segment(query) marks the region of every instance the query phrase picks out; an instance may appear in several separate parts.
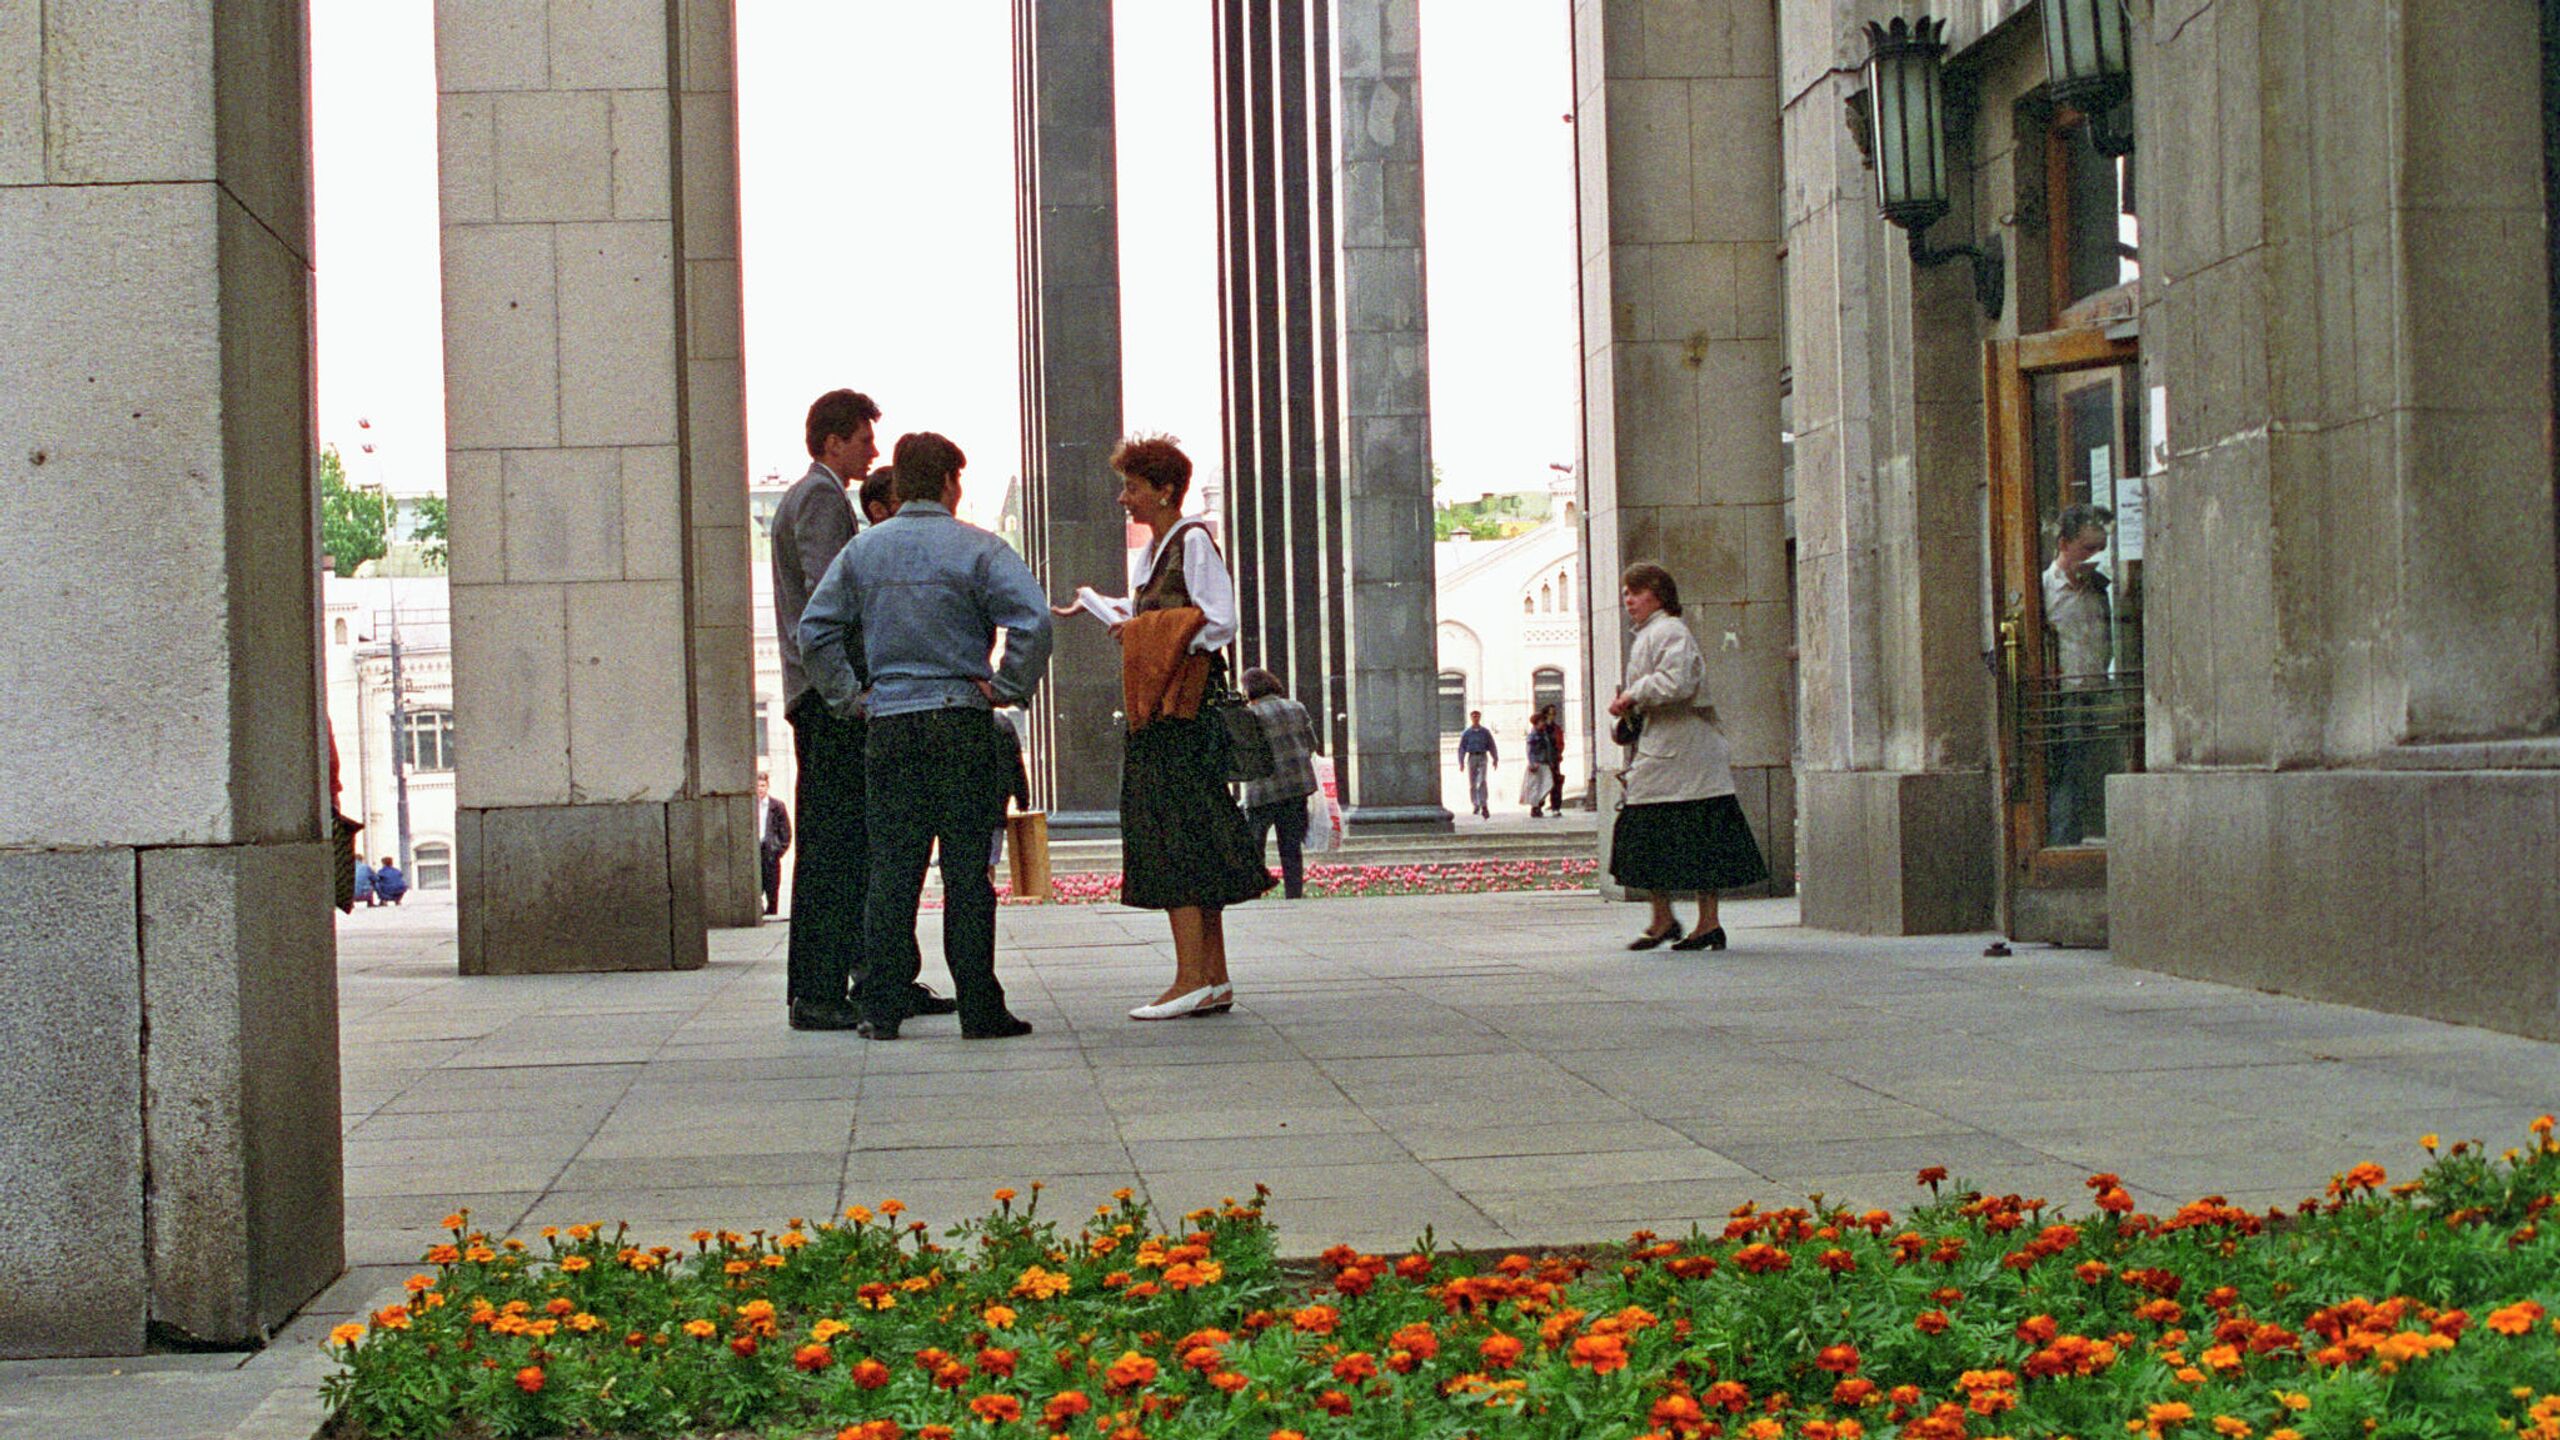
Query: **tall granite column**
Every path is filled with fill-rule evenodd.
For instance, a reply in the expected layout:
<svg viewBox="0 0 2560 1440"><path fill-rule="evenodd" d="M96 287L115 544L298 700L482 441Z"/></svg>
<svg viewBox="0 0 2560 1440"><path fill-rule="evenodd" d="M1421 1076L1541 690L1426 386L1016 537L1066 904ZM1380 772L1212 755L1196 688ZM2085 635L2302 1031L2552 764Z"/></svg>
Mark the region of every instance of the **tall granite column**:
<svg viewBox="0 0 2560 1440"><path fill-rule="evenodd" d="M1451 819L1438 802L1435 664L1417 0L1219 0L1215 16L1229 552L1238 572L1244 663L1271 668L1320 721L1328 752L1340 759L1353 827L1446 829Z"/></svg>
<svg viewBox="0 0 2560 1440"><path fill-rule="evenodd" d="M1108 461L1123 426L1112 13L1111 0L1014 0L1016 148L1026 558L1055 597L1065 598L1079 582L1113 592L1126 566L1126 523ZM1050 671L1034 709L1031 741L1036 798L1050 811L1052 830L1069 833L1109 830L1118 824L1121 689L1117 646L1097 625L1062 625Z"/></svg>
<svg viewBox="0 0 2560 1440"><path fill-rule="evenodd" d="M1673 572L1706 660L1741 802L1782 890L1795 868L1788 650L1791 645L1781 442L1780 169L1775 14L1767 0L1576 0L1574 50L1581 246L1588 572L1591 577L1594 713L1622 677L1627 638L1615 580L1626 564L1651 560Z"/></svg>
<svg viewBox="0 0 2560 1440"><path fill-rule="evenodd" d="M239 1346L262 1340L342 1269L335 965L317 598L304 6L297 0L162 0L154 5L18 7L0 26L0 404L0 1223L0 1357L138 1353L149 1337Z"/></svg>
<svg viewBox="0 0 2560 1440"><path fill-rule="evenodd" d="M752 687L730 5L723 0L437 0L459 814L457 848L462 967L466 973L697 967L705 961L705 925L751 925L759 910L752 821Z"/></svg>

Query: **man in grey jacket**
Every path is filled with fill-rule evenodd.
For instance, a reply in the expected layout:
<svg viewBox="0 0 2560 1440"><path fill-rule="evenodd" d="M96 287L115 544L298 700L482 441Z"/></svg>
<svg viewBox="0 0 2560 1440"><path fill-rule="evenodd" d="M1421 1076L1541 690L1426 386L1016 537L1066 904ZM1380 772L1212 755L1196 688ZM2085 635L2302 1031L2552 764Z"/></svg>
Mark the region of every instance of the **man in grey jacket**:
<svg viewBox="0 0 2560 1440"><path fill-rule="evenodd" d="M806 415L805 440L813 465L784 495L770 522L773 587L786 716L793 729L798 771L795 798L799 827L788 957L790 1023L794 1029L852 1029L860 1018L848 1002L848 982L859 971L869 858L866 828L865 727L859 709L832 710L818 698L803 668L798 635L801 618L814 588L858 529L847 486L862 479L878 453L873 427L881 412L869 396L842 388L818 397ZM920 1013L949 1013L954 1003L918 986L910 1007Z"/></svg>
<svg viewBox="0 0 2560 1440"><path fill-rule="evenodd" d="M807 675L828 708L841 715L860 705L867 715L868 828L871 858L861 976L855 988L865 1037L892 1041L907 1015L918 963L913 934L928 855L940 842L944 894L944 953L955 983L962 1035L968 1038L1004 1038L1030 1033L1031 1025L1010 1013L994 970L995 897L986 860L1010 777L1009 747L990 710L1027 703L1049 660L1052 621L1044 591L1024 562L995 534L955 519L965 455L949 439L927 432L901 437L895 452L897 515L857 536L835 559L805 609L798 639ZM998 631L1004 635L1002 664L994 662Z"/></svg>

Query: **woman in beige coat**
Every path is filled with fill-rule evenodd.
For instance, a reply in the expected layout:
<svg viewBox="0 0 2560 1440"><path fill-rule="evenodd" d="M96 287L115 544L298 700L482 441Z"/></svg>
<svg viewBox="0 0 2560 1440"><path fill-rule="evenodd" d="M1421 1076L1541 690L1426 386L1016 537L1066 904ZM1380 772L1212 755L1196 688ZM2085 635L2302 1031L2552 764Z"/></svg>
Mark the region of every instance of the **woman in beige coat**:
<svg viewBox="0 0 2560 1440"><path fill-rule="evenodd" d="M1621 601L1634 632L1623 685L1607 709L1622 722L1633 716L1641 721L1623 777L1623 803L1614 825L1610 869L1619 884L1649 896L1653 923L1629 948L1644 951L1671 941L1677 950L1724 950L1727 940L1718 918L1719 892L1761 882L1769 873L1734 791L1727 742L1716 726L1702 653L1684 622L1675 580L1660 566L1638 563L1624 572ZM1700 908L1696 927L1684 938L1670 902L1681 894L1696 894Z"/></svg>

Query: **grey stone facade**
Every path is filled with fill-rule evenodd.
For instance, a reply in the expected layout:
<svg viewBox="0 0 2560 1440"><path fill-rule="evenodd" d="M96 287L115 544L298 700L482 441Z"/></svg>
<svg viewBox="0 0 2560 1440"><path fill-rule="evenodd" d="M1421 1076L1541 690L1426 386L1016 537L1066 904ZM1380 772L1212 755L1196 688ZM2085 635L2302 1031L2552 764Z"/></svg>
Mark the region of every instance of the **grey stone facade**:
<svg viewBox="0 0 2560 1440"><path fill-rule="evenodd" d="M139 1351L148 1335L220 1344L257 1343L341 1268L336 1009L319 671L303 6L290 0L191 1L138 8L24 7L0 28L0 318L12 340L0 357L0 882L0 1263L0 1357Z"/></svg>
<svg viewBox="0 0 2560 1440"><path fill-rule="evenodd" d="M731 8L724 0L611 0L550 8L502 0L438 0L437 21L458 800L456 872L465 973L699 967L705 924L753 924L760 909L752 827L752 694Z"/></svg>

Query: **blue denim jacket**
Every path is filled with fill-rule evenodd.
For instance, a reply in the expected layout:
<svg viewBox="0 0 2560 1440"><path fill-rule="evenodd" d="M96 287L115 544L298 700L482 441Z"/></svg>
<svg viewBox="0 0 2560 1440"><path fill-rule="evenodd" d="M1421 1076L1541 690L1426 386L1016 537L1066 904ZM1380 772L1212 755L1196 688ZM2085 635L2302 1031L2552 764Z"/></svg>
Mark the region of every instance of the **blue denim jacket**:
<svg viewBox="0 0 2560 1440"><path fill-rule="evenodd" d="M889 520L863 530L839 552L809 600L800 622L799 643L804 671L831 708L841 715L862 709L875 718L947 708L990 708L976 681L990 681L999 704L1026 704L1046 666L1052 645L1052 619L1043 590L1024 562L994 533L960 522L939 503L910 500ZM997 630L1007 633L1002 669L990 664Z"/></svg>

